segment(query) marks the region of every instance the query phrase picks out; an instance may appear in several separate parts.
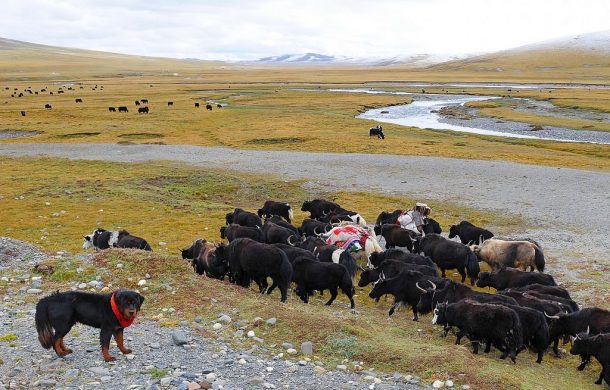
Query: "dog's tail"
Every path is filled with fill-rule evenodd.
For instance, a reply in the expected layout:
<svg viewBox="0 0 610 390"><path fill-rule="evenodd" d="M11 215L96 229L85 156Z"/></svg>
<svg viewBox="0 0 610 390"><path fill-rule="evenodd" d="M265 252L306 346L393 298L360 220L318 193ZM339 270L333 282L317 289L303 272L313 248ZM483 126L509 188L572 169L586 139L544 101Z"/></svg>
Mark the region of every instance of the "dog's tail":
<svg viewBox="0 0 610 390"><path fill-rule="evenodd" d="M38 303L36 307L35 320L39 340L41 345L46 349L50 349L53 344L53 340L54 332L48 314L49 307L49 303L47 299L43 298Z"/></svg>

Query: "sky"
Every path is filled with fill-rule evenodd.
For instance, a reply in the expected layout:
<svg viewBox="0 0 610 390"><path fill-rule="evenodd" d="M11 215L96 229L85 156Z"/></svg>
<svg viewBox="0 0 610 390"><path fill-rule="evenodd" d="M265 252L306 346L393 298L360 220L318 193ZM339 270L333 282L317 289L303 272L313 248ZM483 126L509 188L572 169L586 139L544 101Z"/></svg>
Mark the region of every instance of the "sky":
<svg viewBox="0 0 610 390"><path fill-rule="evenodd" d="M250 60L273 55L310 52L361 58L380 58L418 54L474 54L496 51L551 39L610 29L610 0L562 0L554 1L532 0L382 0L371 1L297 0L181 0L171 1L149 0L2 0L0 16L0 37L43 44L140 55L218 60Z"/></svg>

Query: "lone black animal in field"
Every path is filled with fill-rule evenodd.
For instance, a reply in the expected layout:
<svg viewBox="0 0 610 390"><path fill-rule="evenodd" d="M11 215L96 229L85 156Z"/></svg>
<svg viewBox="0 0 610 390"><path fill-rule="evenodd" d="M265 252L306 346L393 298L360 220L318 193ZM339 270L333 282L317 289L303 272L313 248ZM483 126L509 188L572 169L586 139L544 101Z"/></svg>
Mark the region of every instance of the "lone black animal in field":
<svg viewBox="0 0 610 390"><path fill-rule="evenodd" d="M128 112L128 110L127 106L119 106L118 108L118 112Z"/></svg>
<svg viewBox="0 0 610 390"><path fill-rule="evenodd" d="M116 108L114 107L108 107L109 112L116 112Z"/></svg>
<svg viewBox="0 0 610 390"><path fill-rule="evenodd" d="M44 107L46 108L44 109L52 109L52 108L51 104L46 103Z"/></svg>
<svg viewBox="0 0 610 390"><path fill-rule="evenodd" d="M112 247L140 249L149 251L153 251L147 241L139 237L133 236L125 230L115 231L109 231L104 229L98 228L88 235L84 237L83 249L88 249L92 247L97 250L107 249Z"/></svg>
<svg viewBox="0 0 610 390"><path fill-rule="evenodd" d="M140 105L140 101L136 100L135 103L136 106L139 106Z"/></svg>
<svg viewBox="0 0 610 390"><path fill-rule="evenodd" d="M75 101L75 103L83 103L83 100L80 98L76 98Z"/></svg>
<svg viewBox="0 0 610 390"><path fill-rule="evenodd" d="M223 106L220 104L216 104L217 109L218 108L222 108Z"/></svg>
<svg viewBox="0 0 610 390"><path fill-rule="evenodd" d="M123 330L130 326L136 317L144 301L144 297L135 291L125 290L118 290L108 294L95 294L77 291L57 292L40 300L36 306L35 320L39 341L45 349L53 348L58 356L63 357L73 352L70 348L65 346L63 339L77 322L100 329L100 340L102 355L105 361L109 362L117 359L109 354L110 341L113 336L120 351L124 354L130 354L132 351L124 346Z"/></svg>
<svg viewBox="0 0 610 390"><path fill-rule="evenodd" d="M149 113L149 109L146 105L145 107L139 107L138 109L138 113L142 113L147 114Z"/></svg>
<svg viewBox="0 0 610 390"><path fill-rule="evenodd" d="M140 99L140 102L144 104L148 104L149 100L148 102L148 99Z"/></svg>
<svg viewBox="0 0 610 390"><path fill-rule="evenodd" d="M26 116L26 111L21 111L20 114L21 112L21 116Z"/></svg>
<svg viewBox="0 0 610 390"><path fill-rule="evenodd" d="M458 225L451 225L448 238L453 238L459 236L461 242L466 245L478 244L493 237L494 235L493 233L485 229L476 226L467 221L461 221Z"/></svg>
<svg viewBox="0 0 610 390"><path fill-rule="evenodd" d="M385 136L382 129L382 126L378 125L375 127L373 127L369 129L369 137L373 136L377 136L378 139L385 139Z"/></svg>
<svg viewBox="0 0 610 390"><path fill-rule="evenodd" d="M194 106L195 108L199 108L200 107L200 103L196 102L195 101Z"/></svg>
<svg viewBox="0 0 610 390"><path fill-rule="evenodd" d="M167 104L167 106L173 106L174 102L173 104L173 101L168 101Z"/></svg>
<svg viewBox="0 0 610 390"><path fill-rule="evenodd" d="M209 111L213 110L213 108L211 104L206 104L206 110L210 110Z"/></svg>

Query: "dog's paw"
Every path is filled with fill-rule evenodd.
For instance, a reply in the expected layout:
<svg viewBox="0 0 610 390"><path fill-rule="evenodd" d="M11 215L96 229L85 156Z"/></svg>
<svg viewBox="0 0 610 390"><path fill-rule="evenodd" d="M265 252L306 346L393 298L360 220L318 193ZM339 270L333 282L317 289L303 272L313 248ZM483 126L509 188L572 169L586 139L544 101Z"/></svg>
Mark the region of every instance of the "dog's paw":
<svg viewBox="0 0 610 390"><path fill-rule="evenodd" d="M64 352L66 355L69 354L73 353L73 350L69 348L65 348L64 351Z"/></svg>
<svg viewBox="0 0 610 390"><path fill-rule="evenodd" d="M133 351L130 349L127 348L125 349L122 351L121 351L124 355L131 354Z"/></svg>
<svg viewBox="0 0 610 390"><path fill-rule="evenodd" d="M109 357L104 357L105 362L111 362L116 360L116 358L112 356L107 356Z"/></svg>

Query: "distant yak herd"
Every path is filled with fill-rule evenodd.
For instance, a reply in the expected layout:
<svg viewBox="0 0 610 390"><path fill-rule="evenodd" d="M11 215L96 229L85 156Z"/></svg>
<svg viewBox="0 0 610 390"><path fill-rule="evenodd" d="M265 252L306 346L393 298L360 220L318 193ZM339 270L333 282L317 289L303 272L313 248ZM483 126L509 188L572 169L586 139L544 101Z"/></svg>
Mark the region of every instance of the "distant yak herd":
<svg viewBox="0 0 610 390"><path fill-rule="evenodd" d="M32 95L39 95L39 93L47 93L52 96L55 95L53 91L49 91L48 87L40 89L40 91L35 90L30 86L23 89L23 92L19 92L19 88L14 88L10 96L18 98L25 96L26 93ZM148 106L149 100L145 98L143 99L135 100L134 102L137 107L138 114L147 114L151 111ZM128 106L109 106L107 111L111 112L128 113L129 109ZM76 89L71 86L61 86L55 93L58 94L63 94L67 91L76 91ZM96 91L104 89L104 86L93 85L90 90ZM206 110L211 111L213 110L213 104L207 101L205 105ZM50 110L54 107L49 103L45 103L43 108ZM75 98L75 103L78 104L83 103L83 98ZM27 110L20 110L19 113L24 118L27 114ZM167 101L167 106L170 107L174 106L174 101ZM223 105L215 102L216 108L223 108ZM195 102L193 107L199 108L201 103ZM85 86L79 86L80 91L81 90L85 89ZM10 90L10 87L5 87L4 90Z"/></svg>
<svg viewBox="0 0 610 390"><path fill-rule="evenodd" d="M537 354L537 363L541 363L548 347L559 357L559 342L572 342L570 353L581 357L580 371L594 357L602 364L603 370L596 383L610 382L610 312L597 307L581 308L551 275L545 273L545 258L540 244L530 239L499 239L491 232L465 221L449 227L449 238L443 237L440 224L428 217L421 232L402 228L401 221L407 210L383 211L371 229L359 213L345 209L338 204L324 199L316 199L302 203L301 211L311 213L298 227L294 225L293 211L289 203L268 200L256 213L237 208L225 216L225 225L220 230L220 237L229 243L215 243L199 238L182 251L182 258L188 260L196 273L220 280L227 278L232 283L247 288L254 282L261 294L270 294L278 287L281 302L286 302L290 288L306 304L312 295L328 290L331 296L325 305L331 305L341 291L350 300L350 308L354 310L355 282L359 272L358 287L372 286L369 297L378 301L385 295L394 296L389 312L391 317L401 305L411 307L416 322L422 314L432 313L432 323L443 327L444 336L454 330L457 344L465 337L470 340L473 352L478 353L482 344L486 353L495 348L514 362L520 352L528 348ZM84 248L127 247L150 250L147 242L124 231L112 232L99 229L85 237ZM456 270L461 276L461 283L445 277L446 270ZM464 284L466 278L479 288L494 288L497 293L486 293ZM481 273L480 262L487 263L492 270ZM382 249L378 240L385 241L386 249Z"/></svg>

